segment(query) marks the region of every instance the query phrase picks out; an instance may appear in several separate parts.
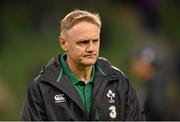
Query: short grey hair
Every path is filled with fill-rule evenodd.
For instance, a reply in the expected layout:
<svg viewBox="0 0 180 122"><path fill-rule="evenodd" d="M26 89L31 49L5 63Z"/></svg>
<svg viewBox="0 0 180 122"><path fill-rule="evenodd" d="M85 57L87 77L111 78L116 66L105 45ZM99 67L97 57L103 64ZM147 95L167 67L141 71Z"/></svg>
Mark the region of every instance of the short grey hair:
<svg viewBox="0 0 180 122"><path fill-rule="evenodd" d="M97 27L101 28L101 21L100 17L98 13L93 13L83 10L75 10L73 11L68 14L61 20L60 25L61 36L65 34L68 30L72 28L73 26L82 21L87 21L96 25L97 25Z"/></svg>

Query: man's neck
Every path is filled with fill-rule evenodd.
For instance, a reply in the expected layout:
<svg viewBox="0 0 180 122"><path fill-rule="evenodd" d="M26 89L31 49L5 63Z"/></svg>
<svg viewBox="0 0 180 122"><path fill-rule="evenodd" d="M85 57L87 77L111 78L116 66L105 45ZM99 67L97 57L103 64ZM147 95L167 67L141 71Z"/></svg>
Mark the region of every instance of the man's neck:
<svg viewBox="0 0 180 122"><path fill-rule="evenodd" d="M77 77L77 78L87 84L90 80L91 79L92 65L90 66L84 66L80 65L70 62L67 60L66 61L69 68Z"/></svg>

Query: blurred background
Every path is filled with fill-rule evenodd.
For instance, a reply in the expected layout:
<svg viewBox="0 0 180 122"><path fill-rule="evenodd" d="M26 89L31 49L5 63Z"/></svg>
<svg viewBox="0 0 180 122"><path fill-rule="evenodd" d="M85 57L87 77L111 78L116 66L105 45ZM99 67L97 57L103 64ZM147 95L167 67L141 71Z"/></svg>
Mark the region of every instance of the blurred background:
<svg viewBox="0 0 180 122"><path fill-rule="evenodd" d="M0 120L19 120L20 113L22 109L23 101L29 84L32 80L39 72L44 65L54 56L63 52L58 46L59 26L59 21L69 12L77 8L99 13L102 19L101 46L101 51L100 55L106 57L114 65L127 74L131 83L137 92L138 97L141 104L145 111L147 120L180 120L180 99L179 95L180 79L180 24L180 0L95 0L14 0L1 0L0 5Z"/></svg>

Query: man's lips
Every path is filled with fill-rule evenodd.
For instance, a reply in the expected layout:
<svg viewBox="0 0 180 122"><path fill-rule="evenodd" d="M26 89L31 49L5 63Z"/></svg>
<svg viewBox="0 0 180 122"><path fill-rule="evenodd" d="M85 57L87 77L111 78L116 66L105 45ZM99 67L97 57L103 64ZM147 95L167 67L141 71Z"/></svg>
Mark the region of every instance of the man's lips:
<svg viewBox="0 0 180 122"><path fill-rule="evenodd" d="M95 54L91 54L87 55L82 56L84 57L93 57L97 55Z"/></svg>

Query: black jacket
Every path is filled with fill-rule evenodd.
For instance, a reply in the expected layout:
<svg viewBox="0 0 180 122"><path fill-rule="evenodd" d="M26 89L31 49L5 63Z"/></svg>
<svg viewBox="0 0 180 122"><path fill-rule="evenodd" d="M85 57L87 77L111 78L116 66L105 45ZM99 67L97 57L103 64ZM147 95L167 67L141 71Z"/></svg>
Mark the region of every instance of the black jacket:
<svg viewBox="0 0 180 122"><path fill-rule="evenodd" d="M92 109L90 113L87 112L81 100L79 95L76 90L71 83L70 79L67 76L63 71L61 67L60 61L60 55L55 57L44 67L40 73L33 81L28 89L26 97L21 115L21 120L95 120L97 119L96 115L98 114L100 120L144 120L144 115L140 108L136 95L135 91L131 87L127 78L121 71L111 65L107 60L103 58L99 58L95 66L96 67L95 71L93 87Z"/></svg>

